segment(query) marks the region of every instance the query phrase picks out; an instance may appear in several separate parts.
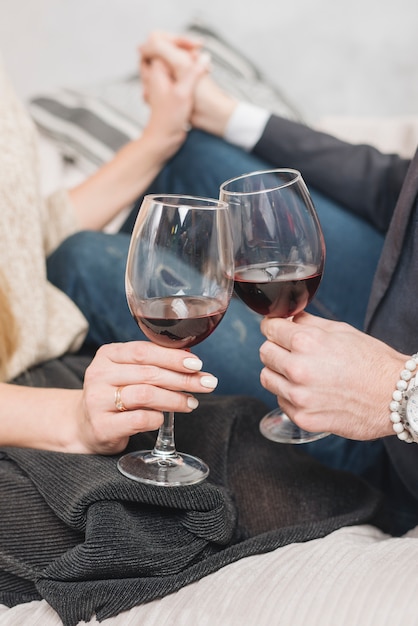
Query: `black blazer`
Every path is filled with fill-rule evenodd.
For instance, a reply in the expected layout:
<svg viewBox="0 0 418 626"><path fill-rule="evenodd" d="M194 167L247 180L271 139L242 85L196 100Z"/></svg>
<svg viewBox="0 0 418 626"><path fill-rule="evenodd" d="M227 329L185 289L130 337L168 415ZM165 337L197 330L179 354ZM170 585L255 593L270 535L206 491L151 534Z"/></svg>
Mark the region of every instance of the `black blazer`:
<svg viewBox="0 0 418 626"><path fill-rule="evenodd" d="M418 150L412 161L395 155L383 154L371 146L350 144L301 124L271 115L262 136L254 148L254 153L278 167L290 167L300 170L307 184L373 224L378 229L386 234L385 242L370 295L364 330L407 355L418 351L418 212L417 205L418 183ZM403 443L395 436L384 439L391 462L402 482L418 502L418 445ZM393 390L388 388L388 405Z"/></svg>

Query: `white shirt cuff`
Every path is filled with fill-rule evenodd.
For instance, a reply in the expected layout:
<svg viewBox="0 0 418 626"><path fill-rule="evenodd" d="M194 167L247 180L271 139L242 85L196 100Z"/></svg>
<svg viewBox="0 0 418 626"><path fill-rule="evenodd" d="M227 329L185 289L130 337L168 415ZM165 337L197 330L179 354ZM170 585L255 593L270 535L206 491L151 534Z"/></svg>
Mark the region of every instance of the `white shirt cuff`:
<svg viewBox="0 0 418 626"><path fill-rule="evenodd" d="M268 111L256 105L245 102L240 102L235 109L229 120L224 133L224 139L242 148L247 151L251 151L261 137L270 115Z"/></svg>

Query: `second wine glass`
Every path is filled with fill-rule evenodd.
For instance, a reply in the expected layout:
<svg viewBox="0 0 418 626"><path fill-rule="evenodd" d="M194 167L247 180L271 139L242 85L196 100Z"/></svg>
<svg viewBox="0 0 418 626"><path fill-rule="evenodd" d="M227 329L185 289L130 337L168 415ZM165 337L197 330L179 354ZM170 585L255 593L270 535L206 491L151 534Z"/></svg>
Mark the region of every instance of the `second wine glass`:
<svg viewBox="0 0 418 626"><path fill-rule="evenodd" d="M189 348L201 342L213 332L225 314L233 291L233 257L230 219L227 204L214 199L175 195L146 195L143 201L132 234L126 268L126 293L130 311L143 332L151 341L169 348ZM119 458L118 468L123 474L137 481L166 486L190 485L201 481L209 474L209 468L202 460L176 451L174 440L174 414L170 412L164 414L164 422L159 431L154 449L131 452Z"/></svg>
<svg viewBox="0 0 418 626"><path fill-rule="evenodd" d="M276 169L249 173L224 182L220 189L220 199L228 203L233 231L235 264L235 293L251 309L263 316L289 318L302 311L315 295L321 281L325 257L325 246L321 228L308 190L299 171L291 169ZM322 438L329 433L312 433L300 428L279 408L266 415L260 423L260 431L268 439L284 443L304 443Z"/></svg>

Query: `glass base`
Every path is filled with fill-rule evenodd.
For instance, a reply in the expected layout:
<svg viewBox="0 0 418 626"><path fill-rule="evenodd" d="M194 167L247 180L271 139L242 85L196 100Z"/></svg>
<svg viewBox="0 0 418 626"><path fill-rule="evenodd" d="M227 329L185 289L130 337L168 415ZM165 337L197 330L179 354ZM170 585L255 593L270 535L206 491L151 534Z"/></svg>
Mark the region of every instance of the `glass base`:
<svg viewBox="0 0 418 626"><path fill-rule="evenodd" d="M300 444L311 442L321 439L329 435L327 432L320 432L312 433L298 427L295 423L291 421L289 417L279 409L275 409L264 416L260 423L259 427L262 435L272 441L281 443Z"/></svg>
<svg viewBox="0 0 418 626"><path fill-rule="evenodd" d="M120 472L130 479L140 482L162 486L179 486L196 484L201 482L209 475L209 467L202 461L196 457L190 455L177 453L172 456L166 455L158 455L153 451L143 450L126 454L119 459L117 466Z"/></svg>

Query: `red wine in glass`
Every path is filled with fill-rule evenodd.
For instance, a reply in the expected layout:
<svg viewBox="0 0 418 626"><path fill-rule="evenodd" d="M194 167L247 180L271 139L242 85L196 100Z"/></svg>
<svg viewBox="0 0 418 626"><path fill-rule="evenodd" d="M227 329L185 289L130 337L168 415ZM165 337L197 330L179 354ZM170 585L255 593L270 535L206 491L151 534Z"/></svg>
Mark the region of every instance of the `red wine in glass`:
<svg viewBox="0 0 418 626"><path fill-rule="evenodd" d="M153 342L167 348L187 349L206 339L222 320L229 304L233 289L233 254L230 218L227 204L216 199L164 194L166 195L145 195L132 233L126 268L125 281L126 296L131 313L146 336ZM166 412L153 449L136 451L123 455L118 462L118 470L127 477L140 482L167 487L195 484L205 479L209 472L207 464L199 458L177 451L174 442L174 412Z"/></svg>
<svg viewBox="0 0 418 626"><path fill-rule="evenodd" d="M152 341L162 346L182 349L193 347L208 337L215 329L222 319L226 311L226 307L215 298L205 298L194 296L175 296L169 297L152 299L144 303L139 314L134 314L137 323L145 335Z"/></svg>
<svg viewBox="0 0 418 626"><path fill-rule="evenodd" d="M303 265L297 266L276 264L268 266L251 266L238 269L234 276L234 289L239 298L251 309L263 316L288 318L302 311L310 301L316 292L322 277L322 272L316 270L315 266Z"/></svg>
<svg viewBox="0 0 418 626"><path fill-rule="evenodd" d="M289 318L301 312L313 298L321 282L325 257L325 247L321 227L311 197L299 171L291 169L275 169L248 173L225 182L220 187L220 199L228 203L231 216L235 262L234 285L235 293L249 308L263 316ZM283 443L304 443L322 438L329 433L310 433L300 428L278 407L266 415L260 422L260 431L266 438Z"/></svg>

